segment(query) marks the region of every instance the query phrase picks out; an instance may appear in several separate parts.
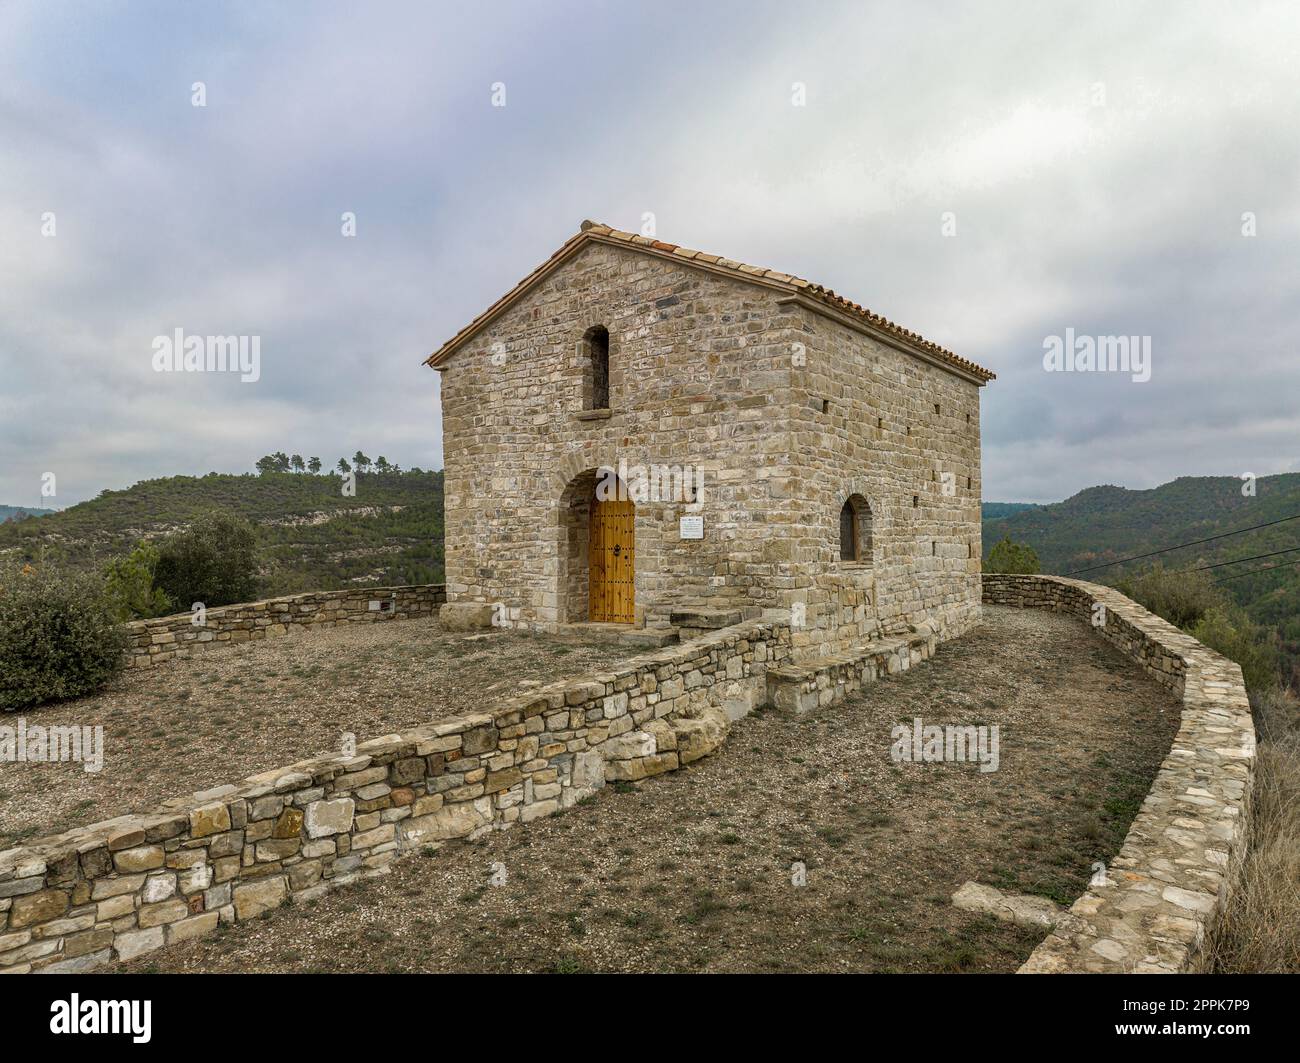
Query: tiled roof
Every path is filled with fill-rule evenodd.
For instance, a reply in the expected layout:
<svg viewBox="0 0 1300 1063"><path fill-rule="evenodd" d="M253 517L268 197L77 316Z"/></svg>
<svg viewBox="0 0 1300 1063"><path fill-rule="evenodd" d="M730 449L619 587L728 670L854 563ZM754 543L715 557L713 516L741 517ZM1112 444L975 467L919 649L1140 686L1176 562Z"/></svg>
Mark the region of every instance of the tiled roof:
<svg viewBox="0 0 1300 1063"><path fill-rule="evenodd" d="M584 221L579 232L569 239L544 262L426 359L425 364L436 367L446 360L457 347L508 306L536 281L589 242L624 244L651 254L685 259L733 275L738 279L784 289L861 320L875 329L895 338L941 362L984 381L994 379L994 373L898 325L825 287L792 275L743 263L623 231L590 221Z"/></svg>

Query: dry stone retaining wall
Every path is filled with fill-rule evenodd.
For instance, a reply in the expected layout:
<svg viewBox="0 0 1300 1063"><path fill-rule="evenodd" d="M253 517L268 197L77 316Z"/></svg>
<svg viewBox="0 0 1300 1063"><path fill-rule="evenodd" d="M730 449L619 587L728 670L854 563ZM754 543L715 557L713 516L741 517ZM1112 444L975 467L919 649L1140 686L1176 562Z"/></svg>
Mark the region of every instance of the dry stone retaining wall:
<svg viewBox="0 0 1300 1063"><path fill-rule="evenodd" d="M1177 972L1198 970L1200 945L1237 883L1235 871L1245 851L1256 736L1240 667L1112 589L1060 576L984 575L983 603L1046 608L1079 616L1182 699L1181 724L1170 751L1103 882L1089 887L1020 969L1025 973L1082 972Z"/></svg>
<svg viewBox="0 0 1300 1063"><path fill-rule="evenodd" d="M397 855L550 815L597 791L608 780L636 780L672 770L714 751L734 720L766 698L765 671L791 657L790 628L781 624L754 620L635 658L615 670L560 682L497 704L492 710L361 743L353 756L325 755L169 802L150 815L120 817L0 852L0 972L86 970L208 932L220 924L250 919L290 898L309 899L329 887L384 873Z"/></svg>
<svg viewBox="0 0 1300 1063"><path fill-rule="evenodd" d="M447 598L443 584L363 588L302 594L209 609L203 625L194 625L191 612L129 623L129 666L143 667L188 654L209 645L254 640L284 635L304 626L332 627L341 623L369 622L432 615Z"/></svg>
<svg viewBox="0 0 1300 1063"><path fill-rule="evenodd" d="M384 873L397 855L552 815L600 789L607 780L637 780L675 769L717 750L734 720L770 698L792 697L798 709L831 702L884 671L904 668L934 651L934 633L920 633L856 654L834 657L809 670L795 660L791 628L785 623L754 619L634 658L614 670L560 682L498 703L492 710L374 739L358 746L355 754L318 757L165 803L150 815L119 817L0 852L0 972L88 970L256 916L291 898L308 899L333 886ZM1090 888L1021 969L1025 971L1175 971L1195 969L1202 936L1234 883L1229 872L1244 848L1255 735L1238 667L1108 588L1056 577L987 576L982 587L985 602L1057 609L1089 619L1104 604L1106 623L1096 629L1184 699L1181 729L1108 875L1108 885ZM414 588L433 609L437 588Z"/></svg>

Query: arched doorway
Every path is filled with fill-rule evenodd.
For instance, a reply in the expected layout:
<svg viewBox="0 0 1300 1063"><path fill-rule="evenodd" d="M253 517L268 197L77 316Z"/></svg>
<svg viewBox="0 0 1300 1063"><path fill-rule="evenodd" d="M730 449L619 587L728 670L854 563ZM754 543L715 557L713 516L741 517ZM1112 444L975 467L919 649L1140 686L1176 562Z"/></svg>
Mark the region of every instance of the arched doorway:
<svg viewBox="0 0 1300 1063"><path fill-rule="evenodd" d="M561 546L558 586L561 622L606 622L631 624L635 622L635 504L610 469L589 469L573 477L563 491L560 504Z"/></svg>

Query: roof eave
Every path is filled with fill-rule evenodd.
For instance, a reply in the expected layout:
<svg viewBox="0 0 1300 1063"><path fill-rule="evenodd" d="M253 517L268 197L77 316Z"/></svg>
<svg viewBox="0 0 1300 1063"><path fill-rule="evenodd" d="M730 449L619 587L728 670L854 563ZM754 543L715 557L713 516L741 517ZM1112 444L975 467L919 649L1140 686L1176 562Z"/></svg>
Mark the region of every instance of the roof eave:
<svg viewBox="0 0 1300 1063"><path fill-rule="evenodd" d="M585 230L571 237L551 256L495 302L491 306L425 359L424 364L436 369L440 368L456 349L505 312L553 270L569 259L592 238Z"/></svg>
<svg viewBox="0 0 1300 1063"><path fill-rule="evenodd" d="M982 387L989 381L996 378L996 374L973 363L968 366L957 364L889 330L875 326L858 315L841 310L813 296L802 293L795 293L777 301L783 304L794 304L835 321L895 349L920 359L934 366Z"/></svg>
<svg viewBox="0 0 1300 1063"><path fill-rule="evenodd" d="M619 230L592 222L584 222L580 231L568 239L558 250L424 361L430 368L443 369L451 355L482 329L506 312L546 277L591 242L626 249L631 247L644 254L687 264L704 271L783 293L780 302L795 303L980 386L995 378L995 374L914 334L805 280L768 269L764 269ZM855 313L843 308L848 302Z"/></svg>

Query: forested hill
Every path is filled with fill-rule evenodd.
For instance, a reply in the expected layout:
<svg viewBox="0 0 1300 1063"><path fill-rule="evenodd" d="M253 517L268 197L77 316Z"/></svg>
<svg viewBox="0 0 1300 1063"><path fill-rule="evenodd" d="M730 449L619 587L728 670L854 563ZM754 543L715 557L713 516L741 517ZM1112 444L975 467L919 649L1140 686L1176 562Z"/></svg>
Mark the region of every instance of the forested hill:
<svg viewBox="0 0 1300 1063"><path fill-rule="evenodd" d="M5 505L0 505L0 523L13 519L22 519L29 516L38 516L55 512L54 510L28 507Z"/></svg>
<svg viewBox="0 0 1300 1063"><path fill-rule="evenodd" d="M1149 490L1132 490L1110 485L1088 488L1065 501L983 521L984 552L1005 535L1035 548L1044 572L1063 574L1262 524L1268 526L1133 562L1080 573L1080 578L1110 583L1124 574L1158 562L1168 569L1187 569L1300 547L1300 519L1282 520L1300 514L1300 472L1258 478L1253 495L1243 493L1244 481L1233 477L1183 477ZM1217 568L1208 573L1257 621L1277 629L1292 660L1300 650L1300 549L1292 553Z"/></svg>
<svg viewBox="0 0 1300 1063"><path fill-rule="evenodd" d="M376 585L441 581L443 572L443 496L441 472L365 472L357 474L355 496L343 495L341 475L265 471L260 474L179 476L143 481L122 491L105 491L96 498L55 513L0 524L0 560L43 561L77 569L99 569L112 556L129 552L140 539L156 539L185 526L204 510L218 509L245 517L256 526L262 566L262 593L272 595L356 585Z"/></svg>
<svg viewBox="0 0 1300 1063"><path fill-rule="evenodd" d="M1036 504L1032 503L1004 502L990 502L986 501L981 504L981 515L984 520L1003 517L1029 509L1037 508Z"/></svg>

